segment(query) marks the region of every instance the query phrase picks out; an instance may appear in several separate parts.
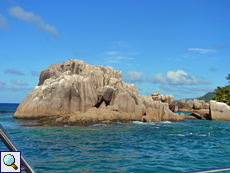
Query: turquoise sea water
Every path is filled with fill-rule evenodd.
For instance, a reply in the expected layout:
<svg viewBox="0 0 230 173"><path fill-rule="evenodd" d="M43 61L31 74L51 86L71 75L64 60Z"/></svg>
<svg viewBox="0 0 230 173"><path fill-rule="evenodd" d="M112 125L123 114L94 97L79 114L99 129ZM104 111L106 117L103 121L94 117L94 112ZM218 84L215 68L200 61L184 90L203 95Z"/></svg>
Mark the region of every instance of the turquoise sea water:
<svg viewBox="0 0 230 173"><path fill-rule="evenodd" d="M13 113L0 113L0 122L20 150L38 173L41 172L85 172L89 173L98 172L123 172L128 173L132 172L143 173L152 172L167 173L176 173L230 166L229 157L230 159L230 122L201 120L186 120L183 122L172 122L148 123L134 122L127 124L118 123L114 125L96 125L88 127L49 127L51 126L40 127L26 126L36 121L26 121L13 119ZM15 110L18 105L0 104L0 110ZM211 136L195 136L197 135L183 136L189 131L198 134L206 134L210 132ZM4 144L0 139L0 151L8 151ZM160 129L153 128L159 124Z"/></svg>

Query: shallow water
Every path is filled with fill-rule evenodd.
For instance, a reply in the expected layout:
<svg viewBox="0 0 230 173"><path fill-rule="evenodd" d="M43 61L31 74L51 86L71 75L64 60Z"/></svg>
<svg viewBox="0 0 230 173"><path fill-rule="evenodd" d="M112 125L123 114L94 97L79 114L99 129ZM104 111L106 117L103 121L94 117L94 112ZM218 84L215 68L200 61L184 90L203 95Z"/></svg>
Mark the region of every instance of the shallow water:
<svg viewBox="0 0 230 173"><path fill-rule="evenodd" d="M151 172L174 173L230 166L229 160L230 156L230 122L201 120L186 120L183 122L171 122L167 121L158 123L148 123L134 122L127 124L118 123L113 125L95 125L88 127L36 127L24 126L35 121L25 121L13 119L13 113L0 113L0 122L21 151L37 172L130 172ZM205 136L195 136L197 135L184 136L189 131L198 134L205 134L210 133L211 137ZM0 140L0 150L4 152L8 150ZM2 104L0 104L0 110L4 110ZM159 124L160 129L153 128Z"/></svg>

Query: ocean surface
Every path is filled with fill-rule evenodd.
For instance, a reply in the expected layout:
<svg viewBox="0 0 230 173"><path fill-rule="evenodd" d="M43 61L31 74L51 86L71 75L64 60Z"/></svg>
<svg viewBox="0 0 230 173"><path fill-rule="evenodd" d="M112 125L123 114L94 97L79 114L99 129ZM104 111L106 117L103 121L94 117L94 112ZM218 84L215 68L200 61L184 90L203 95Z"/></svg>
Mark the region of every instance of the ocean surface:
<svg viewBox="0 0 230 173"><path fill-rule="evenodd" d="M186 120L183 122L170 122L168 121L156 123L148 123L134 122L126 124L119 123L111 125L106 125L100 124L87 127L52 127L48 126L40 127L29 126L37 121L28 121L13 119L13 113L0 113L0 122L19 149L35 169L39 173L53 172L62 173L69 172L82 173L107 172L142 173L154 172L158 173L176 173L207 169L225 167L230 167L230 122L201 120ZM0 110L16 110L18 104L0 104ZM211 136L183 135L189 131L195 134L206 134L210 132ZM0 139L0 151L9 151L4 144ZM159 125L159 129L154 128Z"/></svg>

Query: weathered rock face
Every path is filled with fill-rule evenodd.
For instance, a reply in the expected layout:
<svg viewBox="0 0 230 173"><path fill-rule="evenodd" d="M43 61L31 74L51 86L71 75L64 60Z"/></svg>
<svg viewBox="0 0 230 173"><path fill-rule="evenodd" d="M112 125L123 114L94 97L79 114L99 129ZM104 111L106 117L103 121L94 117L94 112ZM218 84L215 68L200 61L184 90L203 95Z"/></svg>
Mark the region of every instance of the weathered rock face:
<svg viewBox="0 0 230 173"><path fill-rule="evenodd" d="M161 95L160 96L159 91L154 92L152 95L151 94L153 100L156 101L160 101L164 103L168 103L169 107L170 110L174 112L175 110L176 103L173 95Z"/></svg>
<svg viewBox="0 0 230 173"><path fill-rule="evenodd" d="M178 100L176 104L178 108L179 109L180 109L184 108L186 103L186 99L181 99L179 100Z"/></svg>
<svg viewBox="0 0 230 173"><path fill-rule="evenodd" d="M229 106L226 104L221 102L217 102L213 100L211 100L210 103L210 118L213 120L229 121L230 121L230 106Z"/></svg>
<svg viewBox="0 0 230 173"><path fill-rule="evenodd" d="M181 115L173 113L169 108L168 103L164 103L160 101L155 101L150 97L152 96L140 96L140 98L145 106L146 108L146 114L142 117L142 121L144 122L155 121L183 121L184 119L184 115Z"/></svg>
<svg viewBox="0 0 230 173"><path fill-rule="evenodd" d="M165 103L159 101L155 101L150 97L138 95L138 90L134 84L124 83L121 79L122 73L110 68L106 68L102 66L92 66L80 60L69 60L60 64L51 65L46 69L41 72L40 78L38 86L34 89L18 107L14 115L14 118L22 118L35 119L43 117L56 117L54 124L63 124L76 125L91 124L101 122L114 122L119 120L124 122L132 120L155 121L163 120L176 121L183 121L183 117L173 113L169 108L174 109L167 104L173 105L175 101L172 95L165 96L161 95L158 95L159 99Z"/></svg>
<svg viewBox="0 0 230 173"><path fill-rule="evenodd" d="M155 106L149 107L147 108L146 115L142 117L142 121L144 122L159 121L183 121L184 119L184 115L182 115L176 114L171 111L168 106L168 103L163 103L159 101L154 101L153 105Z"/></svg>
<svg viewBox="0 0 230 173"><path fill-rule="evenodd" d="M98 99L98 95L95 87L88 78L84 78L79 75L71 75L71 72L66 72L59 77L55 79L48 79L41 85L36 87L26 98L19 106L14 114L14 118L36 118L53 115L67 115L73 113L77 111L85 112L89 109L96 105Z"/></svg>
<svg viewBox="0 0 230 173"><path fill-rule="evenodd" d="M90 81L97 87L95 88L103 87L107 85L114 86L121 86L122 84L121 78L122 74L122 73L110 68L108 68L101 66L92 66L80 60L68 60L65 62L60 63L62 64L57 64L51 65L46 69L41 72L38 86L42 85L46 79L53 78L57 78L63 74L64 72L69 71L73 74L79 75L84 77L86 78L90 78Z"/></svg>
<svg viewBox="0 0 230 173"><path fill-rule="evenodd" d="M130 113L134 113L136 116L135 115L135 120L141 120L142 117L146 111L146 108L143 103L138 96L137 93L131 91L131 90L122 87L118 87L113 93L112 98L110 103L110 107L111 106L115 108L124 112Z"/></svg>
<svg viewBox="0 0 230 173"><path fill-rule="evenodd" d="M176 104L178 108L178 111L189 111L187 112L194 111L200 111L204 112L205 111L207 112L209 108L209 103L205 103L205 101L203 100L196 99L187 101L187 102L186 104L186 99L180 99Z"/></svg>
<svg viewBox="0 0 230 173"><path fill-rule="evenodd" d="M169 107L170 110L174 112L175 110L176 103L173 95L160 95L160 100L165 103L168 103Z"/></svg>
<svg viewBox="0 0 230 173"><path fill-rule="evenodd" d="M202 104L196 99L194 99L193 104L193 109L202 109Z"/></svg>
<svg viewBox="0 0 230 173"><path fill-rule="evenodd" d="M188 100L186 104L185 103L185 108L189 109L193 109L193 104L194 104L192 100Z"/></svg>

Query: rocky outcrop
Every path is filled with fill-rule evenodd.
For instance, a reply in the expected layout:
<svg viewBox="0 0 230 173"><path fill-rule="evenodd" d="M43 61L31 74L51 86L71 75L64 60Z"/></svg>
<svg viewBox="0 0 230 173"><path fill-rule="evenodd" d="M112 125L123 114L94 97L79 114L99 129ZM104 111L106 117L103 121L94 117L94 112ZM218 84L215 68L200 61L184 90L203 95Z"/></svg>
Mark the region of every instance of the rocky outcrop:
<svg viewBox="0 0 230 173"><path fill-rule="evenodd" d="M152 95L151 94L153 100L156 101L160 101L164 103L168 103L169 109L174 112L175 110L176 103L173 95L161 95L160 96L159 91L154 92Z"/></svg>
<svg viewBox="0 0 230 173"><path fill-rule="evenodd" d="M196 99L194 99L193 104L193 109L202 109L202 104ZM202 101L203 101L203 100L202 99Z"/></svg>
<svg viewBox="0 0 230 173"><path fill-rule="evenodd" d="M184 115L182 114L176 114L172 112L169 108L168 103L164 103L160 101L154 101L152 98L152 96L145 96L139 95L141 100L145 106L146 108L146 112L142 118L143 123L144 122L157 121L183 121L184 119Z"/></svg>
<svg viewBox="0 0 230 173"><path fill-rule="evenodd" d="M138 90L134 84L130 84L124 83L121 79L122 73L110 68L108 68L101 66L92 66L80 60L68 60L68 61L58 64L51 65L46 69L41 72L38 86L32 91L18 107L13 118L35 119L47 117L47 121L53 124L84 125L92 124L100 122L105 122L109 123L119 121L125 122L134 120L143 121L158 121L162 120L177 121L183 121L184 117L172 112L174 101L175 103L174 97L171 95L166 96L162 95L157 95L160 101L154 101L151 96L143 96L138 94Z"/></svg>
<svg viewBox="0 0 230 173"><path fill-rule="evenodd" d="M210 109L209 107L210 113L210 118L213 120L230 121L230 106L229 106L226 104L222 102L217 102L213 100L211 100L210 103Z"/></svg>
<svg viewBox="0 0 230 173"><path fill-rule="evenodd" d="M160 121L182 121L184 120L184 116L182 115L173 113L169 108L167 103L163 103L159 101L154 101L154 106L152 107L148 107L146 111L146 115L143 116L142 119L143 122Z"/></svg>
<svg viewBox="0 0 230 173"><path fill-rule="evenodd" d="M177 101L176 106L179 108L177 109L181 109L184 108L186 103L186 99L181 99Z"/></svg>
<svg viewBox="0 0 230 173"><path fill-rule="evenodd" d="M137 93L133 92L127 88L119 87L113 93L112 98L110 103L110 107L111 106L115 108L124 112L130 113L134 113L135 115L135 120L140 120L146 111L146 108L143 103L140 99Z"/></svg>
<svg viewBox="0 0 230 173"><path fill-rule="evenodd" d="M185 105L186 110L187 109L191 109L189 110L193 109L194 105L193 107L194 103L192 100L188 100L186 104Z"/></svg>
<svg viewBox="0 0 230 173"><path fill-rule="evenodd" d="M188 100L186 104L186 99L181 99L176 103L176 107L178 108L178 111L183 112L192 112L194 111L205 112L209 111L209 103L205 103L205 101L203 100L196 99L192 100Z"/></svg>

